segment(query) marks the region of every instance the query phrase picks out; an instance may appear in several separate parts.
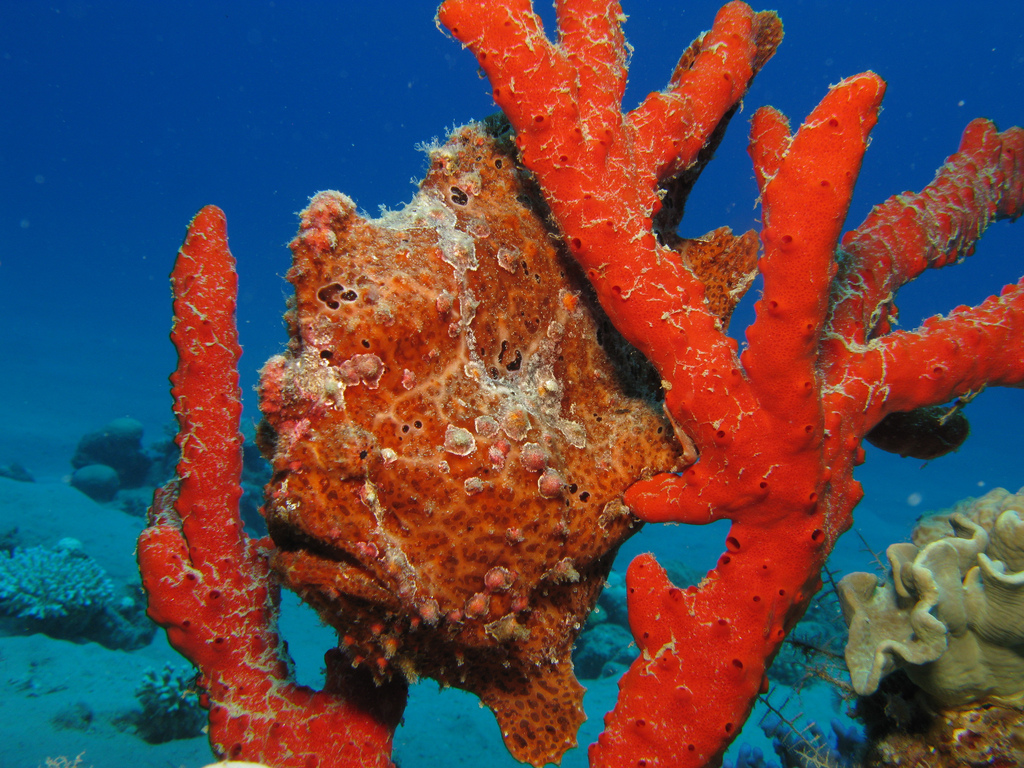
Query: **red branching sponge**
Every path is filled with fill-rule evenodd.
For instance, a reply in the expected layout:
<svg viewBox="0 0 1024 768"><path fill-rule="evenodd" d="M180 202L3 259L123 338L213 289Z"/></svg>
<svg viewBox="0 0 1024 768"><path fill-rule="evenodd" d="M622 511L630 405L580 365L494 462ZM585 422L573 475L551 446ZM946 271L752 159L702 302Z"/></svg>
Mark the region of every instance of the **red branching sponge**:
<svg viewBox="0 0 1024 768"><path fill-rule="evenodd" d="M724 555L699 586L680 591L650 555L637 558L628 571L630 622L642 655L620 682L620 699L590 757L594 766L702 766L715 763L747 717L757 692L766 689L765 669L820 585L820 568L863 494L851 471L862 458L861 440L886 414L939 404L989 385L1021 386L1024 381L1024 282L974 308L960 308L911 332L889 332L894 292L929 266L941 266L964 257L992 219L1018 217L1024 208L1024 131L998 132L986 121L971 123L957 152L922 194L899 196L881 206L840 245L841 229L885 85L873 72L851 77L833 88L794 136L780 113L764 108L754 116L750 150L762 194L764 292L742 356L706 300L704 278L657 233L658 187L700 160L697 153L739 97L776 34L770 18L736 2L726 5L664 94L654 94L633 112L621 112L624 66L619 5L605 0L564 0L558 4L559 44L547 42L527 0L493 6L466 0L446 0L439 20L474 52L493 85L494 97L515 127L523 161L534 173L570 248L616 327L651 360L662 376L666 411L696 460L682 475L665 474L635 483L625 501L644 521L699 523L732 520Z"/></svg>
<svg viewBox="0 0 1024 768"><path fill-rule="evenodd" d="M240 395L236 365L241 352L234 321L236 282L233 259L227 247L225 218L219 209L210 205L194 217L172 273L175 317L172 339L179 353L179 366L171 378L175 412L180 423L178 479L156 494L148 526L139 538L138 555L151 618L166 629L172 646L197 666L205 704L210 710L209 740L217 757L258 761L277 766L390 766L391 739L404 706L405 690L400 683L378 689L368 678L356 677L336 652L327 655L328 683L320 693L294 683L289 659L276 630L278 594L269 572L266 541L253 541L244 534L238 510L241 470Z"/></svg>

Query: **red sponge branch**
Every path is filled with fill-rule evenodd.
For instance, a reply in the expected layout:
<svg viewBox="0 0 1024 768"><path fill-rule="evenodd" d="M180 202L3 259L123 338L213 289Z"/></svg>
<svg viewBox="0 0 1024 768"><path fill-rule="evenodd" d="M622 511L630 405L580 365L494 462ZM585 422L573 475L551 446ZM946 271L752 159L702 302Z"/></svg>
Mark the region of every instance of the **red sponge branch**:
<svg viewBox="0 0 1024 768"><path fill-rule="evenodd" d="M171 275L174 315L171 339L179 353L179 363L171 378L174 412L180 427L176 440L180 450L176 507L180 509L181 528L186 541L203 541L205 546L194 551L192 565L216 569L216 560L227 557L236 562L245 556L240 517L225 510L236 510L241 495L242 437L239 428L242 407L237 364L241 354L234 318L237 278L226 238L226 224L221 210L207 206L193 219ZM227 523L214 528L208 524L214 518ZM226 578L238 577L237 573L227 573Z"/></svg>
<svg viewBox="0 0 1024 768"><path fill-rule="evenodd" d="M947 159L932 182L919 193L902 193L875 207L861 225L844 236L841 249L841 284L847 287L833 313L833 324L842 333L861 342L889 330L888 319L895 313L894 298L900 287L919 276L926 268L938 268L957 263L973 253L975 243L993 221L1018 218L1024 210L1024 130L1015 127L1000 133L989 120L976 119L966 127L957 153Z"/></svg>
<svg viewBox="0 0 1024 768"><path fill-rule="evenodd" d="M211 205L194 217L172 273L175 317L172 339L179 353L179 366L171 378L174 409L180 428L177 440L181 453L176 480L158 492L138 544L138 558L151 618L166 629L171 645L198 667L204 705L210 709L209 738L217 757L261 762L280 768L297 767L390 766L391 739L404 705L405 689L399 685L379 689L367 678L357 677L334 652L327 657L327 686L319 692L294 683L290 660L277 632L278 590L271 577L267 559L268 541L250 539L244 532L237 505L241 494L242 438L238 428L241 409L237 364L240 354L234 317L237 290L233 258L228 250L224 214Z"/></svg>
<svg viewBox="0 0 1024 768"><path fill-rule="evenodd" d="M850 360L850 368L863 370L867 381L872 382L871 391L865 398L869 424L891 412L913 410L923 402L940 403L981 390L987 386L1024 386L1024 281L1004 287L1000 295L990 297L977 307L958 307L947 315L929 318L914 332L895 332L880 338L866 350L860 360Z"/></svg>
<svg viewBox="0 0 1024 768"><path fill-rule="evenodd" d="M831 90L791 138L782 115L770 107L759 109L753 118L750 149L761 193L764 216L761 237L765 250L759 267L764 279L764 293L757 305L757 318L747 333L749 345L741 359L761 406L786 419L809 423L817 418L821 382L816 371L816 352L829 310L829 286L836 273L835 250L852 196L870 130L874 127L886 85L872 72L848 79ZM786 385L796 377L802 377L807 386L795 388Z"/></svg>

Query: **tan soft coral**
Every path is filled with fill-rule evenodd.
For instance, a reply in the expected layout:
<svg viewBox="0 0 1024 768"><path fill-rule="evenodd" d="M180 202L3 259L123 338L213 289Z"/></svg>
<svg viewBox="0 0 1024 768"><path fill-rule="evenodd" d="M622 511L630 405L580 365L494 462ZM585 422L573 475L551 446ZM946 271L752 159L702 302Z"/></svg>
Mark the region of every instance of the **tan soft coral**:
<svg viewBox="0 0 1024 768"><path fill-rule="evenodd" d="M555 759L576 740L582 690L572 674L571 647L604 582L617 548L638 526L620 499L625 488L639 477L680 467L680 450L667 421L625 371L638 364L588 297L586 284L545 223L514 159L478 126L469 126L430 153L431 166L419 192L405 209L372 221L359 216L352 201L335 191L318 194L304 213L288 278L295 285L288 350L268 361L261 378L262 439L276 471L267 491L267 522L278 549L273 565L282 579L334 626L352 663L370 668L378 678L426 676L477 693L496 713L512 754L536 764Z"/></svg>
<svg viewBox="0 0 1024 768"><path fill-rule="evenodd" d="M913 533L913 543L895 543L887 549L894 583L880 585L876 577L866 573L849 574L839 582L839 593L850 630L846 658L855 689L863 696L875 691L881 678L898 668L904 668L911 679L943 706L957 706L981 700L1021 702L1024 688L1024 491L1014 494L998 488L980 499L961 502L952 511L922 519Z"/></svg>

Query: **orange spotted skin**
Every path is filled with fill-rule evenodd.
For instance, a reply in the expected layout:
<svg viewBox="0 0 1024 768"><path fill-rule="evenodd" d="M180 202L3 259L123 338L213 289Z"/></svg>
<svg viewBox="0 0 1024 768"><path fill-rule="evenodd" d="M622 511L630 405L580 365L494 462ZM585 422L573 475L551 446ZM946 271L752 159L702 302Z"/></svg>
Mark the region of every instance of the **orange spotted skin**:
<svg viewBox="0 0 1024 768"><path fill-rule="evenodd" d="M639 525L621 502L622 493L635 479L681 468L680 448L658 407L624 388L625 373L600 343L615 335L586 291L586 284L533 207L514 159L478 126L468 126L430 153L431 167L418 194L406 209L369 222L340 193L324 192L312 199L293 243L295 302L287 317L291 339L286 352L269 360L261 375L262 443L275 468L267 492L266 517L276 546L273 569L335 628L350 659L379 676L429 677L476 693L495 712L512 754L535 765L554 759L575 742L582 690L571 672L570 649L600 590L618 547Z"/></svg>

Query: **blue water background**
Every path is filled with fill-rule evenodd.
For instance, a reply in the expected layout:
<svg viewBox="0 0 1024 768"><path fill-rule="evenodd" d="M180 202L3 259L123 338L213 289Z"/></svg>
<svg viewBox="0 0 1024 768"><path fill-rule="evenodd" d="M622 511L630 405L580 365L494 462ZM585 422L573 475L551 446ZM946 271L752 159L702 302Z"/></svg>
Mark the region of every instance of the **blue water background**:
<svg viewBox="0 0 1024 768"><path fill-rule="evenodd" d="M231 248L238 261L246 419L256 420L252 390L261 362L282 348L289 242L308 197L322 189L344 190L368 213L408 202L426 163L416 145L495 110L472 55L434 27L434 6L426 2L0 2L0 6L0 331L4 357L0 378L0 463L20 461L41 481L60 480L79 436L119 416L134 416L157 436L171 418L166 378L176 359L167 338L170 320L168 273L189 219L203 204L216 203L227 213ZM889 82L883 111L866 157L847 227L858 225L875 202L926 185L974 116L990 117L1002 128L1024 123L1024 3L775 2L787 33L778 53L757 78L716 157L691 197L681 231L690 237L727 223L739 232L757 225L756 190L745 146L749 115L763 103L779 107L796 124L840 78L872 68ZM925 465L872 451L860 475L868 494L862 508L907 527L923 509L941 507L999 485L1015 490L1024 484L1024 393L991 390L969 407L974 436L959 454ZM966 264L929 274L900 294L901 323L911 328L924 316L981 300L1024 273L1024 224L993 226ZM664 85L681 51L714 17L716 2L626 1L626 33L633 46L627 107ZM683 551L694 549L680 528L660 538ZM702 548L692 556L713 562L719 551ZM631 553L653 545L649 538L630 545ZM852 559L860 545L844 543ZM539 8L551 26L552 10Z"/></svg>

